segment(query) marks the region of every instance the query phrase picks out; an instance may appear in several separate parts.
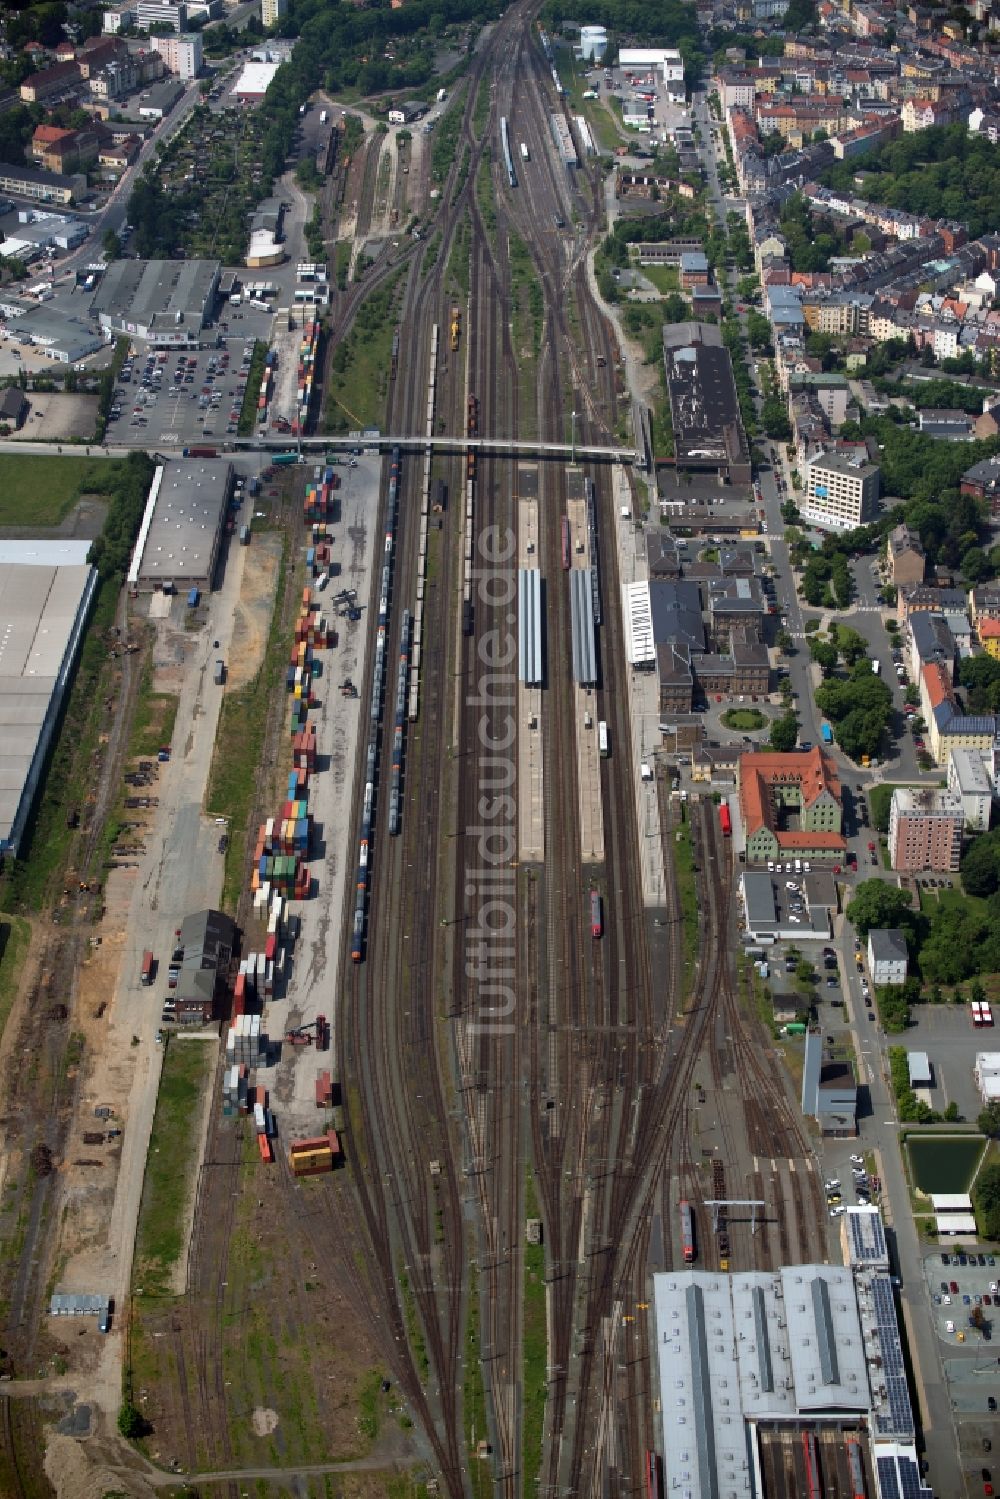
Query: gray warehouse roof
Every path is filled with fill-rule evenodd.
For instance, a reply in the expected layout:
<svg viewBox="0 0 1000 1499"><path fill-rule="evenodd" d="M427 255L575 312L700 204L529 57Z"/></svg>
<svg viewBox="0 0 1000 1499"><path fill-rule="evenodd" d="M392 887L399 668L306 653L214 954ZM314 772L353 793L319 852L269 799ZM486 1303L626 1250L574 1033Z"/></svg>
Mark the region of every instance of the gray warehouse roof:
<svg viewBox="0 0 1000 1499"><path fill-rule="evenodd" d="M170 460L157 470L129 574L130 581L161 586L211 582L228 494L231 465L219 460Z"/></svg>
<svg viewBox="0 0 1000 1499"><path fill-rule="evenodd" d="M162 329L180 324L202 325L219 275L219 262L206 260L176 261L123 259L109 264L91 302L92 313L116 326L130 324L137 329L157 325Z"/></svg>
<svg viewBox="0 0 1000 1499"><path fill-rule="evenodd" d="M596 685L597 679L595 633L593 614L590 575L589 569L574 568L569 572L571 612L573 680L579 685Z"/></svg>
<svg viewBox="0 0 1000 1499"><path fill-rule="evenodd" d="M44 543L6 544L0 552L0 846L16 847L26 819L58 709L76 655L96 577L94 570L84 563L51 561L52 550Z"/></svg>

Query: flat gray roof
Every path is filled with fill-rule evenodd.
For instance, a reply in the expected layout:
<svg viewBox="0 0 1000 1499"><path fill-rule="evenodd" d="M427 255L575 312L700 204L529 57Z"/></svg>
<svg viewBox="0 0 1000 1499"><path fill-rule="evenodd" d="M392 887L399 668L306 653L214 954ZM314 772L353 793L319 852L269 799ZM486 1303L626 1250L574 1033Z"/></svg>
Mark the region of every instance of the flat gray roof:
<svg viewBox="0 0 1000 1499"><path fill-rule="evenodd" d="M16 844L33 788L33 774L38 777L36 762L44 752L55 712L79 643L81 621L95 574L87 564L54 565L44 560L47 543L41 543L35 559L22 562L0 561L0 844Z"/></svg>
<svg viewBox="0 0 1000 1499"><path fill-rule="evenodd" d="M777 914L772 880L770 874L758 871L744 871L741 876L748 929L752 930L777 925Z"/></svg>
<svg viewBox="0 0 1000 1499"><path fill-rule="evenodd" d="M178 325L177 319L200 328L205 318L220 268L219 262L203 260L177 261L123 259L111 263L101 279L91 304L94 317L104 316L117 324L129 323L139 327Z"/></svg>
<svg viewBox="0 0 1000 1499"><path fill-rule="evenodd" d="M519 619L519 680L530 685L541 685L543 678L543 653L542 638L543 628L541 598L541 575L539 569L521 568L518 575Z"/></svg>
<svg viewBox="0 0 1000 1499"><path fill-rule="evenodd" d="M203 583L211 580L229 486L230 465L224 460L167 460L158 471L151 519L140 531L141 558L136 573L138 583L170 584Z"/></svg>

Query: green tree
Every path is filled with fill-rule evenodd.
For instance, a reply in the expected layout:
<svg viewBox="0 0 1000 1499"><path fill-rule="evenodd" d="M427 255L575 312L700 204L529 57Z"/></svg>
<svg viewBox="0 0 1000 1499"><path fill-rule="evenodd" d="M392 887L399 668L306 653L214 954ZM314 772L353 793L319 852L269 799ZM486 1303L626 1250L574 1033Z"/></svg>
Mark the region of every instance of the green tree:
<svg viewBox="0 0 1000 1499"><path fill-rule="evenodd" d="M888 832L889 818L893 788L883 783L872 787L867 794L872 826L878 831L884 833Z"/></svg>
<svg viewBox="0 0 1000 1499"><path fill-rule="evenodd" d="M977 1127L983 1135L993 1138L1000 1137L1000 1101L994 1100L987 1104L977 1117Z"/></svg>
<svg viewBox="0 0 1000 1499"><path fill-rule="evenodd" d="M846 915L863 938L872 928L898 928L913 911L909 894L879 879L867 879L857 885L854 897L846 909Z"/></svg>
<svg viewBox="0 0 1000 1499"><path fill-rule="evenodd" d="M971 842L960 860L960 872L964 890L969 896L984 897L992 895L1000 888L1000 828L992 833L982 834Z"/></svg>
<svg viewBox="0 0 1000 1499"><path fill-rule="evenodd" d="M1000 1163L995 1162L985 1166L978 1175L971 1194L977 1221L977 1226L980 1237L993 1240L1000 1239Z"/></svg>
<svg viewBox="0 0 1000 1499"><path fill-rule="evenodd" d="M777 752L787 752L794 749L798 739L798 721L794 712L788 712L773 721L770 737L770 748Z"/></svg>
<svg viewBox="0 0 1000 1499"><path fill-rule="evenodd" d="M958 1122L961 1118L958 1104L953 1099L945 1108L943 1116L946 1122Z"/></svg>
<svg viewBox="0 0 1000 1499"><path fill-rule="evenodd" d="M118 1415L118 1429L122 1436L129 1440L135 1440L141 1437L146 1431L146 1422L141 1412L129 1398L122 1400Z"/></svg>
<svg viewBox="0 0 1000 1499"><path fill-rule="evenodd" d="M105 260L109 262L115 261L120 257L122 248L120 238L113 229L108 229L105 233L102 240L102 253Z"/></svg>

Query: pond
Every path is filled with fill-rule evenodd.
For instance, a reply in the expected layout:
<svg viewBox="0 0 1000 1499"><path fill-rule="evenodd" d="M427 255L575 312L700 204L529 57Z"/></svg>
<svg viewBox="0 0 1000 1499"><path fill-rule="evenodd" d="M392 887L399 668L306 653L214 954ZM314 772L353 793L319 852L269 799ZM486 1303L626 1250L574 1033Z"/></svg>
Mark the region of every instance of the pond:
<svg viewBox="0 0 1000 1499"><path fill-rule="evenodd" d="M906 1142L912 1182L917 1189L925 1194L968 1193L986 1143L982 1136L951 1136L909 1137Z"/></svg>

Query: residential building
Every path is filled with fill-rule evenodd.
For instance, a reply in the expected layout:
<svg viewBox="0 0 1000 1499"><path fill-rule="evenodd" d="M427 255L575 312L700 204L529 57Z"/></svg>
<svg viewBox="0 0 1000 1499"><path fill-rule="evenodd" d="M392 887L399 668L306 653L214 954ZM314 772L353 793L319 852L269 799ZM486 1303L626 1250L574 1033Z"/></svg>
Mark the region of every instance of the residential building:
<svg viewBox="0 0 1000 1499"><path fill-rule="evenodd" d="M908 965L908 950L904 931L897 929L870 929L868 936L867 954L869 971L874 985L901 985L906 982Z"/></svg>
<svg viewBox="0 0 1000 1499"><path fill-rule="evenodd" d="M86 177L78 174L64 175L33 168L0 162L0 192L48 203L69 204L86 190Z"/></svg>
<svg viewBox="0 0 1000 1499"><path fill-rule="evenodd" d="M996 660L1000 660L1000 620L990 619L984 619L980 624L977 631L980 644L985 652Z"/></svg>
<svg viewBox="0 0 1000 1499"><path fill-rule="evenodd" d="M121 30L134 26L136 18L136 13L134 5L121 5L105 10L103 14L103 28L105 33L115 35Z"/></svg>
<svg viewBox="0 0 1000 1499"><path fill-rule="evenodd" d="M265 28L273 27L287 14L288 6L288 0L262 0L262 20Z"/></svg>
<svg viewBox="0 0 1000 1499"><path fill-rule="evenodd" d="M45 170L57 173L67 174L83 170L98 158L100 140L97 129L87 128L73 130L47 125L39 125L34 132L31 143L31 158Z"/></svg>
<svg viewBox="0 0 1000 1499"><path fill-rule="evenodd" d="M890 581L895 586L922 583L925 575L926 557L919 536L902 522L890 532L887 543L887 562Z"/></svg>
<svg viewBox="0 0 1000 1499"><path fill-rule="evenodd" d="M78 90L82 77L80 68L75 60L55 64L48 68L29 75L20 86L21 99L29 103L51 103L70 96Z"/></svg>
<svg viewBox="0 0 1000 1499"><path fill-rule="evenodd" d="M201 34L196 33L157 35L151 39L152 48L163 57L165 67L168 72L182 79L193 79L200 73L203 63L203 46Z"/></svg>
<svg viewBox="0 0 1000 1499"><path fill-rule="evenodd" d="M791 856L834 859L842 857L846 846L842 831L842 798L835 763L819 749L785 753L753 752L739 757L738 787L748 863L764 863Z"/></svg>
<svg viewBox="0 0 1000 1499"><path fill-rule="evenodd" d="M896 787L893 792L890 813L888 842L891 867L901 872L918 873L924 871L957 872L961 855L964 811L961 799L949 791Z"/></svg>
<svg viewBox="0 0 1000 1499"><path fill-rule="evenodd" d="M957 645L952 630L944 613L928 611L916 611L908 617L903 637L906 647L906 666L913 680L919 684L923 667L933 662L939 663L944 670L949 684L954 682Z"/></svg>
<svg viewBox="0 0 1000 1499"><path fill-rule="evenodd" d="M975 832L983 832L989 830L992 808L993 786L981 753L970 749L955 747L949 750L947 785L949 791L961 801L966 829Z"/></svg>
<svg viewBox="0 0 1000 1499"><path fill-rule="evenodd" d="M974 586L970 591L968 598L970 617L974 626L978 629L985 620L1000 620L1000 585L993 582Z"/></svg>
<svg viewBox="0 0 1000 1499"><path fill-rule="evenodd" d="M804 519L822 529L849 530L873 521L877 516L880 485L880 468L856 456L825 452L806 465L806 487L800 506Z"/></svg>
<svg viewBox="0 0 1000 1499"><path fill-rule="evenodd" d="M708 286L710 276L708 259L704 252L699 250L682 254L680 261L680 285L683 290L690 290L698 286Z"/></svg>

